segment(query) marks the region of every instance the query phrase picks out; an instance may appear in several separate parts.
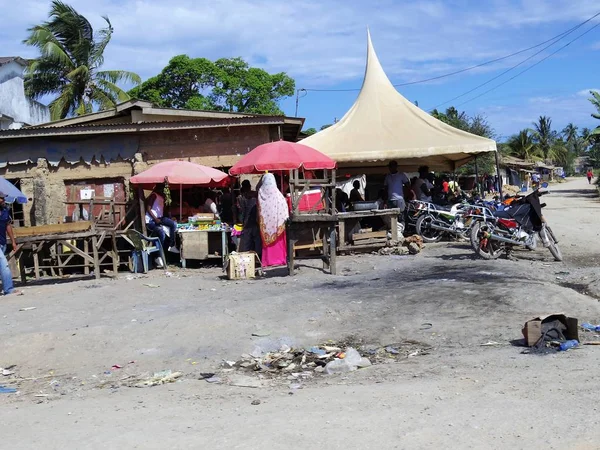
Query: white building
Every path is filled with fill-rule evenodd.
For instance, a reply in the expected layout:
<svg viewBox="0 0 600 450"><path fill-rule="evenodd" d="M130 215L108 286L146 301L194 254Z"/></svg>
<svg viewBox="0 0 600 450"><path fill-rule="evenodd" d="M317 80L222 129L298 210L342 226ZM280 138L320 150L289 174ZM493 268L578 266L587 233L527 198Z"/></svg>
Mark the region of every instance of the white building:
<svg viewBox="0 0 600 450"><path fill-rule="evenodd" d="M41 124L50 121L50 115L48 107L36 101L30 99L25 95L24 84L24 73L27 66L27 61L19 57L0 57L0 130L7 129L17 129L24 126Z"/></svg>

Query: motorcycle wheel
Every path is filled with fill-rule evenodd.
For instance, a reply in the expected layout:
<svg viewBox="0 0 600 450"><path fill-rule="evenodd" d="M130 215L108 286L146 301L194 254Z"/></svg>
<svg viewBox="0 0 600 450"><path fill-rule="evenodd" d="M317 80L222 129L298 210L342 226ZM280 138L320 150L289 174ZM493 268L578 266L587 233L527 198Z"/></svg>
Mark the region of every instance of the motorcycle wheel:
<svg viewBox="0 0 600 450"><path fill-rule="evenodd" d="M556 261L562 261L563 257L560 249L558 246L557 241L550 227L546 226L547 233L550 243L548 247L551 253L554 257Z"/></svg>
<svg viewBox="0 0 600 450"><path fill-rule="evenodd" d="M479 222L474 225L471 231L471 245L474 249L476 254L483 259L489 260L496 259L502 254L504 244L485 237L486 234L493 232L494 228L492 224L484 222Z"/></svg>
<svg viewBox="0 0 600 450"><path fill-rule="evenodd" d="M416 231L418 235L422 237L425 243L432 243L439 242L443 235L443 230L436 230L431 228L431 225L435 219L432 215L427 214L419 217L416 223Z"/></svg>

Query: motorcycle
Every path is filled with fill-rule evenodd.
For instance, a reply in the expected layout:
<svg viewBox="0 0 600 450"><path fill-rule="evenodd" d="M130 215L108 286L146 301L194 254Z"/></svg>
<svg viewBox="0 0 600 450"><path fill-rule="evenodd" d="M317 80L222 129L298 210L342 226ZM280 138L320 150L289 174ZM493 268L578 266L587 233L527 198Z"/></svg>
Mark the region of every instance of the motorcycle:
<svg viewBox="0 0 600 450"><path fill-rule="evenodd" d="M514 199L507 209L495 212L492 220L478 222L472 227L470 235L471 245L478 256L487 259L497 259L504 250L509 250L514 246L523 246L533 251L537 246L538 238L542 241L543 245L548 248L557 262L563 259L556 237L542 214L542 208L547 206L539 201L540 197L547 194L538 188L526 196ZM549 184L543 183L540 187L545 188Z"/></svg>
<svg viewBox="0 0 600 450"><path fill-rule="evenodd" d="M438 242L445 234L449 234L459 238L468 238L474 224L480 221L486 221L492 218L493 214L489 207L482 204L459 203L454 205L448 210L438 208L433 205L428 209L426 213L419 216L416 225L416 230L426 243Z"/></svg>

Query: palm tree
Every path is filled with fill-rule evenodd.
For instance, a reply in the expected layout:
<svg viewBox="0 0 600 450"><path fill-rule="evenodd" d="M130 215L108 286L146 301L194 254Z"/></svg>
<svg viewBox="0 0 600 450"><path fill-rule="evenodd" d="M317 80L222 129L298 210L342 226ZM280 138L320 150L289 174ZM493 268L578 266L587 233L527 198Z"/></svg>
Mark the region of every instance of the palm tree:
<svg viewBox="0 0 600 450"><path fill-rule="evenodd" d="M518 158L531 161L539 159L540 151L539 147L537 146L533 136L528 128L520 131L517 135L513 135L509 140L507 144L509 154Z"/></svg>
<svg viewBox="0 0 600 450"><path fill-rule="evenodd" d="M89 21L70 6L58 0L54 0L49 15L49 20L28 30L30 34L24 43L39 49L41 55L29 65L25 80L26 93L34 99L47 95L55 95L54 100L49 104L52 120L57 120L70 115L79 115L89 113L96 109L108 109L130 98L128 94L116 84L120 82L141 83L140 77L132 72L116 70L99 70L104 62L104 52L112 36L113 28L107 16L103 18L108 26L95 33Z"/></svg>
<svg viewBox="0 0 600 450"><path fill-rule="evenodd" d="M562 134L565 139L567 143L573 143L578 137L578 127L573 124L574 123L568 123L562 131Z"/></svg>
<svg viewBox="0 0 600 450"><path fill-rule="evenodd" d="M592 96L589 100L594 106L597 109L598 113L592 113L591 115L595 118L600 120L600 92L596 91L589 91ZM600 126L598 126L590 133L593 135L600 135Z"/></svg>
<svg viewBox="0 0 600 450"><path fill-rule="evenodd" d="M545 160L550 157L552 142L554 139L554 133L552 130L552 121L550 117L544 116L540 116L537 122L533 122L534 128L535 139L538 144Z"/></svg>

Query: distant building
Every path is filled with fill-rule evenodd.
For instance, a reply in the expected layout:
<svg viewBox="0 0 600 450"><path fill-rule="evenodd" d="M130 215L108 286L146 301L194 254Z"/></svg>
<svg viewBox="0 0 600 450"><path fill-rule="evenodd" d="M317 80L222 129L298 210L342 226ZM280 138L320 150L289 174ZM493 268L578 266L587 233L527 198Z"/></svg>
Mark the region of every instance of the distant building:
<svg viewBox="0 0 600 450"><path fill-rule="evenodd" d="M18 129L24 126L36 125L50 121L50 113L48 107L40 103L30 99L25 95L24 82L24 73L27 66L27 61L19 57L0 57L0 130L13 129Z"/></svg>
<svg viewBox="0 0 600 450"><path fill-rule="evenodd" d="M574 172L578 174L581 173L585 173L590 165L590 160L589 156L583 156L575 158L573 165L574 169Z"/></svg>

